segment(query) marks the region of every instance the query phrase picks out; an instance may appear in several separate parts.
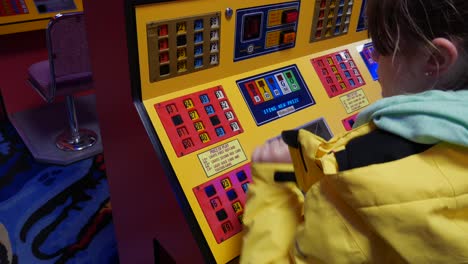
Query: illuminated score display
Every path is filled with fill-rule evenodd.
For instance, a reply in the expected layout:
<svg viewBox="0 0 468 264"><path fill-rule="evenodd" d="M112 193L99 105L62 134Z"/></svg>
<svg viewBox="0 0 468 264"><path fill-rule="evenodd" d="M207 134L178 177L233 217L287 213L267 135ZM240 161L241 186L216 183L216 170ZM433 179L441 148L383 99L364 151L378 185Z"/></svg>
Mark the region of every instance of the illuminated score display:
<svg viewBox="0 0 468 264"><path fill-rule="evenodd" d="M257 125L261 125L282 117L314 104L315 102L298 70L296 65L293 65L240 80L236 82L255 120Z"/></svg>
<svg viewBox="0 0 468 264"><path fill-rule="evenodd" d="M236 31L236 37L234 61L236 61L270 53L280 50L294 47L295 45L299 13L299 1L242 9L237 10L237 23L236 28L241 29Z"/></svg>

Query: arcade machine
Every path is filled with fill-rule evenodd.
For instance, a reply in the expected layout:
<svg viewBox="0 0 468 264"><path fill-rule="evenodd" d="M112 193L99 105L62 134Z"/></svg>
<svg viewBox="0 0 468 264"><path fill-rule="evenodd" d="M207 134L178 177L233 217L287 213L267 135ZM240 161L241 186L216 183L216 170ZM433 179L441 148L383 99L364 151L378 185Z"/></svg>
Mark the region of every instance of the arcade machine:
<svg viewBox="0 0 468 264"><path fill-rule="evenodd" d="M357 113L380 97L381 90L377 81L376 62L372 60L372 45L365 30L363 10L365 2L358 0L283 1L278 0L232 1L189 0L185 1L128 1L126 7L127 34L132 97L139 119L146 132L147 142L153 146L151 153L140 154L142 159L154 155L161 163L165 173L137 178L145 182L138 185L149 190L148 184L168 187L169 198L177 201L176 211L180 212L191 232L186 236L174 233L173 237L181 243L194 239L206 263L227 263L238 259L243 233L242 218L245 208L246 193L251 182L250 157L255 147L270 139L278 137L283 130L305 128L326 139L350 129ZM121 204L123 194L130 199L131 193L122 194L112 190L124 181L121 173L115 177L109 170L112 199ZM177 263L178 253L190 250L182 247L177 250L160 240L157 244L166 250ZM148 224L146 219L140 219L142 225L152 225L149 232L162 232L165 226L158 221ZM101 119L104 147L106 151L106 133L107 120ZM115 215L117 237L129 226L121 225ZM125 257L127 249L120 247L121 256ZM128 138L138 144L141 138ZM113 210L119 210L119 204L113 204ZM130 185L136 178L127 178ZM159 212L161 219L168 214ZM105 160L111 168L112 160ZM139 146L143 152L148 146ZM150 202L158 203L160 197Z"/></svg>
<svg viewBox="0 0 468 264"><path fill-rule="evenodd" d="M0 2L0 35L21 32L43 29L45 29L50 19L57 13L74 12L83 11L82 0L5 0Z"/></svg>

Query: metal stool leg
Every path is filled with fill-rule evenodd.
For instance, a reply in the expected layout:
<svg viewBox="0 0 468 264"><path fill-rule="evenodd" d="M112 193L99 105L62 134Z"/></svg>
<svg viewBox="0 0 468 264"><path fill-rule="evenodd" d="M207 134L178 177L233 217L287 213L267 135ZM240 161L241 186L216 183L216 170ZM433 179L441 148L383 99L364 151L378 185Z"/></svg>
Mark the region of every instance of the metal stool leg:
<svg viewBox="0 0 468 264"><path fill-rule="evenodd" d="M56 140L56 146L60 149L67 151L78 151L83 150L92 146L96 143L98 138L96 132L86 129L81 129L78 127L78 123L76 115L76 111L73 94L66 96L66 103L67 113L69 125L69 130L65 131L58 136Z"/></svg>

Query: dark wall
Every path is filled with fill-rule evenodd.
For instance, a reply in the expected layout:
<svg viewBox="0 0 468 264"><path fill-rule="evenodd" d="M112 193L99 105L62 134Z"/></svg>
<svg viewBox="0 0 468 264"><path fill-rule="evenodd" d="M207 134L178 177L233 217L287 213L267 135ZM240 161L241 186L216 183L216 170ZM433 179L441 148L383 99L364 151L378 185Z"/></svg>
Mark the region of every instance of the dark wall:
<svg viewBox="0 0 468 264"><path fill-rule="evenodd" d="M0 35L0 92L3 98L6 110L9 114L33 108L44 104L42 98L26 83L27 75L27 70L30 65L36 62L47 59L47 53L45 37L45 30L38 30L36 31L24 32L5 35Z"/></svg>

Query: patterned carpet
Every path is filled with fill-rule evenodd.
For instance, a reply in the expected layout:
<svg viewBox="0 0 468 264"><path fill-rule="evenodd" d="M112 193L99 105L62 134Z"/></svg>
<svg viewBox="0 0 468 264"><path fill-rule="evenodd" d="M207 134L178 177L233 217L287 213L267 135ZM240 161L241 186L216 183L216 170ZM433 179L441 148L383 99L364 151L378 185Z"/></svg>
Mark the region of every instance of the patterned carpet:
<svg viewBox="0 0 468 264"><path fill-rule="evenodd" d="M8 122L2 121L0 125L0 264L20 263L18 264L67 263L113 264L119 262L112 220L112 211L110 203L108 186L103 155L98 156L77 162L67 166L59 166L35 162L13 127Z"/></svg>

